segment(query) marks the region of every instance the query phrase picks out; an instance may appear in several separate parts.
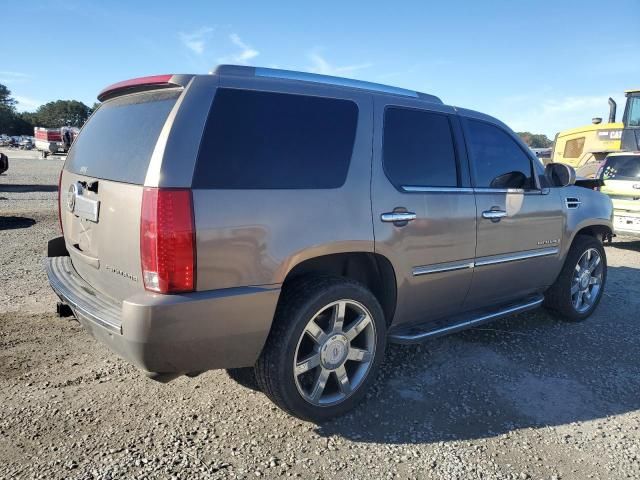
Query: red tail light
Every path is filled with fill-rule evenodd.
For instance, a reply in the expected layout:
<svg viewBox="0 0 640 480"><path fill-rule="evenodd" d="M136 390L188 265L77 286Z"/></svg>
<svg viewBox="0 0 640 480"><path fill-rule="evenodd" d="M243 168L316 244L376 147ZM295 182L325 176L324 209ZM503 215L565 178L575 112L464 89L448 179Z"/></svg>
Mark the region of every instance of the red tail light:
<svg viewBox="0 0 640 480"><path fill-rule="evenodd" d="M62 222L61 209L61 200L62 196L61 191L61 184L63 172L63 170L61 170L59 175L58 188L58 210L59 224L61 232L62 233L64 234Z"/></svg>
<svg viewBox="0 0 640 480"><path fill-rule="evenodd" d="M190 189L177 189L145 188L143 194L140 237L141 245L141 260L144 285L147 290L162 293L175 293L192 291L195 287L195 233L193 215L192 195Z"/></svg>

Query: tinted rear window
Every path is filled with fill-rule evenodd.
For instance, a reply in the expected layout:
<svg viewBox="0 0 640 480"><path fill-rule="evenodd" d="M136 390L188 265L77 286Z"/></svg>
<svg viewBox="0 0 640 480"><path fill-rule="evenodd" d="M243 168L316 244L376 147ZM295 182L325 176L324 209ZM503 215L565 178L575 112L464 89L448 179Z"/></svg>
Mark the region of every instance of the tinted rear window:
<svg viewBox="0 0 640 480"><path fill-rule="evenodd" d="M71 172L92 177L143 185L151 156L163 126L180 93L179 91L163 91L129 95L110 100L101 105L84 127L70 150L65 167Z"/></svg>
<svg viewBox="0 0 640 480"><path fill-rule="evenodd" d="M358 110L356 104L346 100L287 94L228 89L218 89L206 126L193 181L194 188L240 189L324 189L340 187L345 181L352 153L356 129Z"/></svg>
<svg viewBox="0 0 640 480"><path fill-rule="evenodd" d="M384 125L383 154L384 168L389 178L396 187L409 186L454 187L458 185L456 158L451 129L448 117L442 114L402 108L387 108L385 112Z"/></svg>
<svg viewBox="0 0 640 480"><path fill-rule="evenodd" d="M640 156L614 156L607 159L603 169L602 178L604 179L629 180L640 181Z"/></svg>

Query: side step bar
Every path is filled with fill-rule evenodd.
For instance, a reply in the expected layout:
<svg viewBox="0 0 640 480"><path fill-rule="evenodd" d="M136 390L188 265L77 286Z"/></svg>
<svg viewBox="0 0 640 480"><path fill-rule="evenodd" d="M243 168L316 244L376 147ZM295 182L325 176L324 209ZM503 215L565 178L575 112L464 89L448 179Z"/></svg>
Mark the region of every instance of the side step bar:
<svg viewBox="0 0 640 480"><path fill-rule="evenodd" d="M389 334L389 341L400 344L412 344L419 343L428 339L453 333L485 323L490 322L505 317L537 308L542 304L544 297L540 295L535 297L529 297L524 303L512 304L494 312L487 313L483 313L477 316L467 317L463 320L448 326L434 329L423 328L419 325Z"/></svg>

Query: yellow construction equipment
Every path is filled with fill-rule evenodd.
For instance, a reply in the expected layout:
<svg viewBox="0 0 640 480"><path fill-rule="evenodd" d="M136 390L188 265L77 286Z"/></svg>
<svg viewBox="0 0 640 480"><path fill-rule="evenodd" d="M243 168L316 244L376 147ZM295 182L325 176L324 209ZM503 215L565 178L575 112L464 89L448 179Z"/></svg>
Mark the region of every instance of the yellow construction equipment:
<svg viewBox="0 0 640 480"><path fill-rule="evenodd" d="M588 177L593 177L597 171L600 164L609 153L620 151L635 151L640 150L640 89L625 91L626 104L622 122L616 122L616 103L613 99L609 98L610 113L607 123L602 123L602 118L593 118L592 124L563 131L558 133L555 138L551 161L569 164L575 168L579 176Z"/></svg>

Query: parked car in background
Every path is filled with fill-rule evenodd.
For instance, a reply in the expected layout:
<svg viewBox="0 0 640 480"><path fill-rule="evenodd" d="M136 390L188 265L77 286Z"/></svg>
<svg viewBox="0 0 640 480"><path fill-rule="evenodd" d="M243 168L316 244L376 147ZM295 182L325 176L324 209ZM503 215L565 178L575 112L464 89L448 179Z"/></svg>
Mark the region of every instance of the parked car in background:
<svg viewBox="0 0 640 480"><path fill-rule="evenodd" d="M640 152L622 152L608 154L597 176L605 183L600 190L609 196L613 202L614 212L614 228L616 233L640 237Z"/></svg>
<svg viewBox="0 0 640 480"><path fill-rule="evenodd" d="M34 142L31 138L31 137L24 136L20 138L17 147L23 150L31 150L34 146Z"/></svg>
<svg viewBox="0 0 640 480"><path fill-rule="evenodd" d="M320 422L354 408L374 379L388 341L411 344L545 305L570 321L582 321L592 314L601 298L608 272L602 241L612 235L612 204L605 194L576 185L573 168L560 164L543 165L516 134L501 122L485 114L446 105L434 95L348 79L255 67L219 66L212 75L166 75L130 80L108 87L98 97L102 106L88 121L70 151L60 177L59 213L63 235L49 242L47 268L50 284L61 300L60 311L70 309L93 336L159 380L225 367L232 377L265 393L276 405L299 417Z"/></svg>

